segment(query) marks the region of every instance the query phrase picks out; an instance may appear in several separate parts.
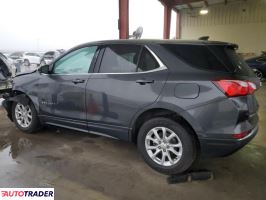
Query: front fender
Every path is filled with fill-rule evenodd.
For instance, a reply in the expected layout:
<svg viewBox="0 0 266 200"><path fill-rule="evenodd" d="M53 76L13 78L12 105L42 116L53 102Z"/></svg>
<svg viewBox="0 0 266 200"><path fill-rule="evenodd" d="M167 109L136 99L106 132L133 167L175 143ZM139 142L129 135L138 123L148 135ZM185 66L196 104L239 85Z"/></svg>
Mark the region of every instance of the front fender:
<svg viewBox="0 0 266 200"><path fill-rule="evenodd" d="M22 94L14 96L12 96L6 97L8 96L3 97L6 99L3 102L3 106L7 112L7 115L10 120L13 121L12 114L12 106L14 102L19 102L24 105L25 105L29 104L30 100L27 96L28 95Z"/></svg>

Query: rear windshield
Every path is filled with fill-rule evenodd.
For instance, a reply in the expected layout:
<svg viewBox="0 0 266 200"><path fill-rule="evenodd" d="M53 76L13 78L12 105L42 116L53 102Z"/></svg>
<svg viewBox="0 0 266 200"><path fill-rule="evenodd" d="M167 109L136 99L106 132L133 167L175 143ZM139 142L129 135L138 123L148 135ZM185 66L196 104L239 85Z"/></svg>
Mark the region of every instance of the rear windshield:
<svg viewBox="0 0 266 200"><path fill-rule="evenodd" d="M174 44L167 44L162 46L166 47L165 48L180 59L192 66L200 69L216 71L221 71L225 72L238 73L242 75L250 75L250 69L245 62L235 51L234 47L230 46L218 45L192 45L182 44L178 45Z"/></svg>
<svg viewBox="0 0 266 200"><path fill-rule="evenodd" d="M55 52L48 52L44 54L44 58L53 58L55 54Z"/></svg>

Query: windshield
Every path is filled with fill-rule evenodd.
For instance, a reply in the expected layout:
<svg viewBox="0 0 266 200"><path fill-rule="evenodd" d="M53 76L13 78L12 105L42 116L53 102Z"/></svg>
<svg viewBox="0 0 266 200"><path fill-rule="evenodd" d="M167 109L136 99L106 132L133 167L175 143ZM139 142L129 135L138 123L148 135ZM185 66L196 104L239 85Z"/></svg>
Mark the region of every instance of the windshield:
<svg viewBox="0 0 266 200"><path fill-rule="evenodd" d="M13 53L8 57L12 58L16 58L24 56L23 55L23 53L19 52L14 52L16 53Z"/></svg>

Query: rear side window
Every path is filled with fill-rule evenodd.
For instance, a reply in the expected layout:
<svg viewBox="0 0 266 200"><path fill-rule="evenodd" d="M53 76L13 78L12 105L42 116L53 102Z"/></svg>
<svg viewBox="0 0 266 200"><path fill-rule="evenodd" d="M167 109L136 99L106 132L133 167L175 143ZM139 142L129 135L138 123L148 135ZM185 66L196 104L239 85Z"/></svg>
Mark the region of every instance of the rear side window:
<svg viewBox="0 0 266 200"><path fill-rule="evenodd" d="M15 57L22 57L23 55L23 54L19 52L16 52L12 54L8 57L12 57L10 58Z"/></svg>
<svg viewBox="0 0 266 200"><path fill-rule="evenodd" d="M148 50L145 48L143 48L139 63L137 71L140 72L153 70L157 68L159 68L159 64L158 63Z"/></svg>
<svg viewBox="0 0 266 200"><path fill-rule="evenodd" d="M43 57L46 58L53 58L55 54L55 52L48 52L46 53L45 53Z"/></svg>
<svg viewBox="0 0 266 200"><path fill-rule="evenodd" d="M234 48L235 47L230 46L214 45L210 45L209 47L214 54L219 58L221 62L225 65L229 72L241 75L248 76L252 76L253 72L249 67L241 56L237 54Z"/></svg>
<svg viewBox="0 0 266 200"><path fill-rule="evenodd" d="M35 56L39 57L39 55L35 53L27 53L24 55L31 56Z"/></svg>
<svg viewBox="0 0 266 200"><path fill-rule="evenodd" d="M207 46L201 45L181 45L171 44L169 45L163 45L166 49L185 62L194 67L203 69L208 70L223 71L227 71L223 64L217 58L209 49Z"/></svg>
<svg viewBox="0 0 266 200"><path fill-rule="evenodd" d="M137 65L139 57L141 47L138 45L126 45L120 44L118 45L111 45L106 47L102 60L101 64L100 73L115 73L132 72L136 72L137 68Z"/></svg>

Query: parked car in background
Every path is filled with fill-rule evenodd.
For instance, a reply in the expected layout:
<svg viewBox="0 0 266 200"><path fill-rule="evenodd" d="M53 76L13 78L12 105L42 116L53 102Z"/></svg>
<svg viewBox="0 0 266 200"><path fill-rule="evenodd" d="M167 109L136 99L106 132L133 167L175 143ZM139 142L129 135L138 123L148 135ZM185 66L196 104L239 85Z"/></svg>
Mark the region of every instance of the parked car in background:
<svg viewBox="0 0 266 200"><path fill-rule="evenodd" d="M35 64L37 67L40 63L40 57L37 53L27 52L15 52L11 54L10 53L9 58L10 58L14 60L15 62L22 63L26 66L32 66L30 65Z"/></svg>
<svg viewBox="0 0 266 200"><path fill-rule="evenodd" d="M1 98L1 94L12 88L11 81L12 77L12 73L11 71L12 67L11 67L9 62L8 62L6 57L2 54L0 52L0 96Z"/></svg>
<svg viewBox="0 0 266 200"><path fill-rule="evenodd" d="M40 62L40 66L42 66L48 64L49 64L62 54L66 51L62 50L56 50L54 51L49 51L45 53L44 54L41 59Z"/></svg>
<svg viewBox="0 0 266 200"><path fill-rule="evenodd" d="M123 40L121 41L108 41L88 43L75 47L49 65L42 66L36 71L19 75L14 78L12 91L3 103L10 118L20 130L29 133L37 132L43 125L52 125L124 140L136 143L145 161L154 169L162 173L169 174L181 173L189 169L199 156L223 156L231 154L246 145L256 134L258 130L258 106L254 93L261 83L253 72L236 52L237 45L228 43L205 41Z"/></svg>
<svg viewBox="0 0 266 200"><path fill-rule="evenodd" d="M16 74L16 70L17 72L16 67L14 64L13 60L9 58L6 54L2 53L0 53L1 60L3 60L7 63L7 67L8 67L12 75L13 78Z"/></svg>
<svg viewBox="0 0 266 200"><path fill-rule="evenodd" d="M254 57L246 60L246 62L249 66L250 67L252 68L259 79L262 80L266 77L266 53L264 52L263 51L261 56Z"/></svg>

